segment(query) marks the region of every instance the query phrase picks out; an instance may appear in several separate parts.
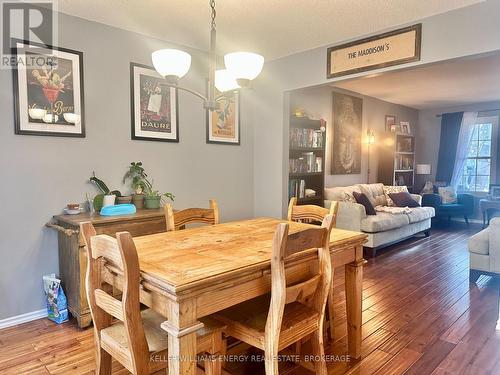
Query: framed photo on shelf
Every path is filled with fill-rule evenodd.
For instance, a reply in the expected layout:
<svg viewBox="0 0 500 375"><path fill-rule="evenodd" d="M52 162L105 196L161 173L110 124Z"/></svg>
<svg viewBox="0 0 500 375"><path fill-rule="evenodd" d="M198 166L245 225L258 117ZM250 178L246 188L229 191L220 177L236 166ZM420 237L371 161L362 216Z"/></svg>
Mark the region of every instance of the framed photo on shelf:
<svg viewBox="0 0 500 375"><path fill-rule="evenodd" d="M401 121L400 124L401 129L401 133L406 134L411 134L410 122L405 122Z"/></svg>
<svg viewBox="0 0 500 375"><path fill-rule="evenodd" d="M218 109L214 111L207 111L206 138L207 143L225 144L236 145L240 145L240 106L239 93L236 91L226 95L218 101ZM220 93L216 91L216 96L220 95Z"/></svg>
<svg viewBox="0 0 500 375"><path fill-rule="evenodd" d="M135 140L143 140L173 142L179 142L178 99L178 94L175 88L161 86L166 82L153 67L130 62L131 106L131 138Z"/></svg>
<svg viewBox="0 0 500 375"><path fill-rule="evenodd" d="M15 134L73 137L85 137L84 104L83 75L83 52L14 39L12 51L18 63L13 72L15 115Z"/></svg>
<svg viewBox="0 0 500 375"><path fill-rule="evenodd" d="M500 184L490 184L490 186L489 193L492 200L500 200Z"/></svg>
<svg viewBox="0 0 500 375"><path fill-rule="evenodd" d="M392 115L386 115L385 118L385 130L387 131L396 132L396 116Z"/></svg>

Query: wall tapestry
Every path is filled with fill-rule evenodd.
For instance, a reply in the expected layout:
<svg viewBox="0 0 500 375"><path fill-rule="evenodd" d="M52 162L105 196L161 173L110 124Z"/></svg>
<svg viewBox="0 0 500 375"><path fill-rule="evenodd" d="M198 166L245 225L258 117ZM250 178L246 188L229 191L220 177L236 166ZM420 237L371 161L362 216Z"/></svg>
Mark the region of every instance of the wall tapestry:
<svg viewBox="0 0 500 375"><path fill-rule="evenodd" d="M211 112L207 110L207 143L220 143L238 145L240 144L240 137L239 100L239 96L238 92L226 93L225 96L218 101L218 109ZM221 94L216 91L217 96Z"/></svg>
<svg viewBox="0 0 500 375"><path fill-rule="evenodd" d="M334 175L355 174L361 173L361 141L362 119L362 99L357 97L347 95L333 92L333 132L331 173Z"/></svg>
<svg viewBox="0 0 500 375"><path fill-rule="evenodd" d="M131 135L132 139L145 140L175 142L179 142L179 132L178 109L177 90L174 88L162 86L166 81L159 75L153 67L134 63L130 63L130 69L131 91Z"/></svg>
<svg viewBox="0 0 500 375"><path fill-rule="evenodd" d="M57 47L44 48L40 45L23 41L16 41L13 51L18 63L17 68L13 70L15 109L15 134L79 137L85 137L84 117L83 70L83 52Z"/></svg>

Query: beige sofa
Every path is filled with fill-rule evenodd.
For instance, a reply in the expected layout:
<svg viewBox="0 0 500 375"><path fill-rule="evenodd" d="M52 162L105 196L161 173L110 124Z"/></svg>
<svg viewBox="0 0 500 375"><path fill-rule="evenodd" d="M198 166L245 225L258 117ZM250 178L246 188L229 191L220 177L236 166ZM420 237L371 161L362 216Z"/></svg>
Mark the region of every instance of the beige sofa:
<svg viewBox="0 0 500 375"><path fill-rule="evenodd" d="M471 237L468 242L468 246L470 258L470 280L475 282L481 274L500 276L500 218L493 218L490 223L488 228L485 229Z"/></svg>
<svg viewBox="0 0 500 375"><path fill-rule="evenodd" d="M430 207L423 207L411 208L411 213L394 214L385 212L379 212L375 215L367 215L363 205L350 201L353 191L366 194L374 206L387 206L388 204L383 188L384 184L358 184L353 186L325 188L325 207L329 208L332 201L340 201L337 222L337 228L363 232L368 235L368 241L365 246L365 253L369 256L375 256L377 250L408 238L420 233L430 236L431 219L435 214L434 208ZM417 202L421 203L421 195L412 195Z"/></svg>

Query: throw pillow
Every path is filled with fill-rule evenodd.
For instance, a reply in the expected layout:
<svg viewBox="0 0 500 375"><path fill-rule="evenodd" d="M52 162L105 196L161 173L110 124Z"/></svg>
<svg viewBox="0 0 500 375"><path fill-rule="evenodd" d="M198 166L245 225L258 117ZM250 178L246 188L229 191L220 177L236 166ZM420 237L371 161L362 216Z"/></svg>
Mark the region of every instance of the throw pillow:
<svg viewBox="0 0 500 375"><path fill-rule="evenodd" d="M356 200L356 202L364 206L367 215L376 215L376 212L373 206L367 196L363 193L352 192Z"/></svg>
<svg viewBox="0 0 500 375"><path fill-rule="evenodd" d="M384 186L384 194L386 195L387 205L389 206L393 206L395 205L391 198L390 198L389 194L392 193L408 192L408 190L406 186Z"/></svg>
<svg viewBox="0 0 500 375"><path fill-rule="evenodd" d="M420 205L409 193L405 192L402 192L398 193L389 193L389 195L391 199L397 207L408 207L412 208L416 207L420 207Z"/></svg>
<svg viewBox="0 0 500 375"><path fill-rule="evenodd" d="M457 196L456 192L454 188L450 186L446 187L439 187L438 190L438 194L440 195L443 204L452 204L457 202Z"/></svg>
<svg viewBox="0 0 500 375"><path fill-rule="evenodd" d="M427 181L421 191L421 195L426 194L433 194L434 192L434 186L432 182L431 181Z"/></svg>
<svg viewBox="0 0 500 375"><path fill-rule="evenodd" d="M350 192L348 191L344 191L342 194L342 200L343 202L356 203L356 200L354 196L352 191Z"/></svg>

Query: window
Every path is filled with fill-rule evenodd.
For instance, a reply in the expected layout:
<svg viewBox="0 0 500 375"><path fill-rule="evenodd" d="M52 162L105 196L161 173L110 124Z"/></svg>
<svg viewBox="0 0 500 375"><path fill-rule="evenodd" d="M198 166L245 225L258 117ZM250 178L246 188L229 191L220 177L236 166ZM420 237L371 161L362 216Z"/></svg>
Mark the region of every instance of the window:
<svg viewBox="0 0 500 375"><path fill-rule="evenodd" d="M494 179L496 155L497 131L498 117L488 118L477 118L477 123L474 127L472 138L468 150L467 157L458 189L462 191L477 192L488 193L490 182Z"/></svg>

